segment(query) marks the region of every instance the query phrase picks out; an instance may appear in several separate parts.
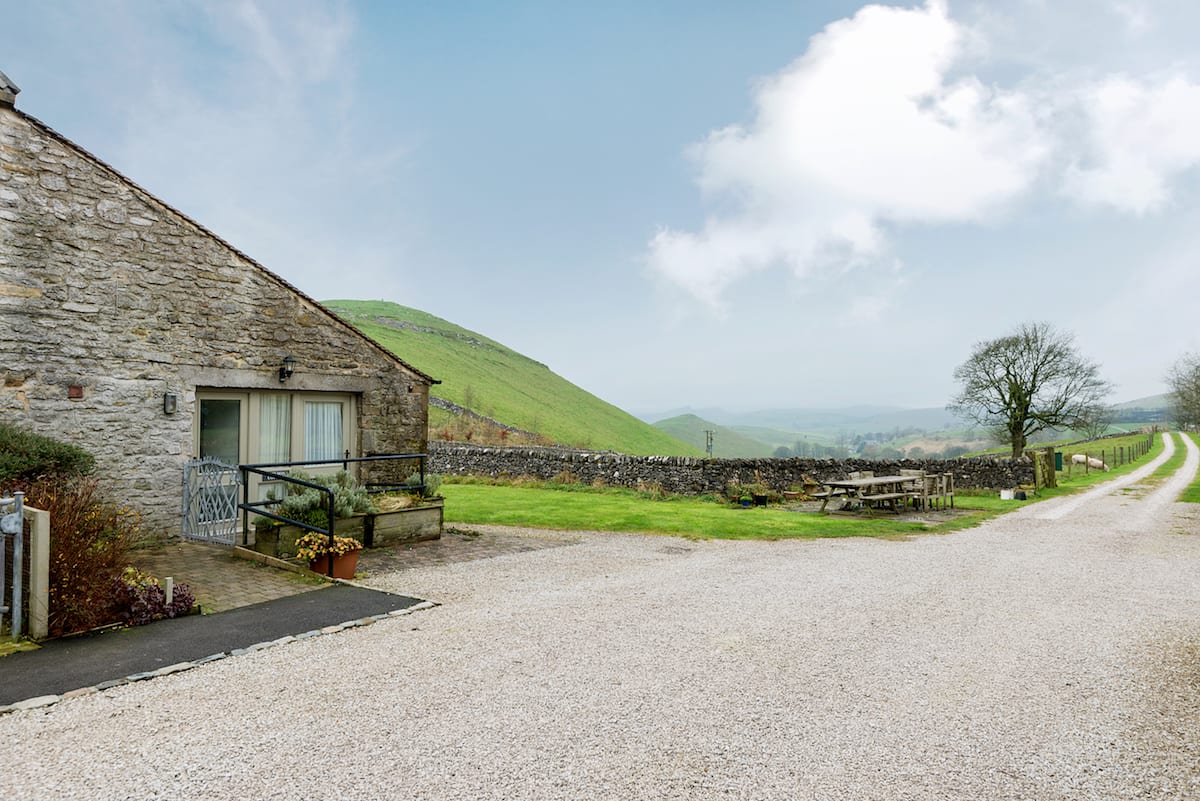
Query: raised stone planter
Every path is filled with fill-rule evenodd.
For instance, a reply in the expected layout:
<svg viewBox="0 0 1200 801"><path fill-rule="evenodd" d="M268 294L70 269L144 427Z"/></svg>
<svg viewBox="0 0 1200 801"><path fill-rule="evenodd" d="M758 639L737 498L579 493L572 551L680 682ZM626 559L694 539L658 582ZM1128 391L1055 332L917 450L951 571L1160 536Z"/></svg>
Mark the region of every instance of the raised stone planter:
<svg viewBox="0 0 1200 801"><path fill-rule="evenodd" d="M290 559L296 556L296 540L305 534L306 530L294 525L265 526L255 525L255 543L249 547L258 552L281 559ZM334 519L334 532L336 536L351 537L365 543L364 532L366 524L365 516L360 515L347 518Z"/></svg>
<svg viewBox="0 0 1200 801"><path fill-rule="evenodd" d="M444 501L439 499L425 502L420 505L392 511L367 515L364 530L364 544L368 547L377 547L406 542L413 542L440 539L444 520Z"/></svg>
<svg viewBox="0 0 1200 801"><path fill-rule="evenodd" d="M400 510L335 519L334 535L352 537L364 543L365 547L377 547L399 543L440 539L444 520L444 500L438 499ZM281 559L292 559L296 553L296 540L304 534L305 530L293 525L271 526L255 525L255 541L251 548L258 552Z"/></svg>

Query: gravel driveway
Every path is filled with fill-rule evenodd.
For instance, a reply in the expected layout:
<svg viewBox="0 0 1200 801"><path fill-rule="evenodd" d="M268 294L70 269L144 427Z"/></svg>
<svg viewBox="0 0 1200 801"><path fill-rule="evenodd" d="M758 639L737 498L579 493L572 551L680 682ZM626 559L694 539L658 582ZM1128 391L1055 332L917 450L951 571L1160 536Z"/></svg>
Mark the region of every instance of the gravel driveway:
<svg viewBox="0 0 1200 801"><path fill-rule="evenodd" d="M1187 465L1174 480L1150 492L1133 477L1087 494L1033 504L974 530L897 541L721 542L610 534L519 532L520 536L567 538L569 546L378 576L374 584L443 603L431 610L0 718L0 798L344 799L1200 799L1200 509L1171 501L1195 473L1200 456L1189 440Z"/></svg>

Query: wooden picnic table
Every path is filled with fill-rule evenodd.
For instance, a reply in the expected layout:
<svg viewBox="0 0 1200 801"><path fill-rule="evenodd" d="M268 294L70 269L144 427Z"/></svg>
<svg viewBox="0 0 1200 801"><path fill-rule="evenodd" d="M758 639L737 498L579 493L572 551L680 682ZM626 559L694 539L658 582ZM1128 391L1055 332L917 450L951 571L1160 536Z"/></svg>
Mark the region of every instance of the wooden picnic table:
<svg viewBox="0 0 1200 801"><path fill-rule="evenodd" d="M917 493L915 487L916 482L922 480L921 476L888 475L868 477L827 480L823 482L824 490L821 494L823 499L820 511L824 513L830 497L841 496L850 501L856 500L861 502L868 515L871 514L872 505L878 503L887 503L893 512L897 512L896 501L916 497Z"/></svg>

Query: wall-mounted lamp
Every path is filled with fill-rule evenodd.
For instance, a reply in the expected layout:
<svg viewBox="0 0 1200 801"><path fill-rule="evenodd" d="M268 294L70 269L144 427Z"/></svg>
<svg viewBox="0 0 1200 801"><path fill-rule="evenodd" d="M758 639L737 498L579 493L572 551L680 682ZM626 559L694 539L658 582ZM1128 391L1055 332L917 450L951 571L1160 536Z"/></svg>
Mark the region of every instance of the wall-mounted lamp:
<svg viewBox="0 0 1200 801"><path fill-rule="evenodd" d="M178 395L174 393L164 393L163 398L163 412L168 415L177 413L178 403Z"/></svg>
<svg viewBox="0 0 1200 801"><path fill-rule="evenodd" d="M284 357L282 366L279 369L279 378L280 382L285 382L293 375L295 367L296 359L290 354Z"/></svg>

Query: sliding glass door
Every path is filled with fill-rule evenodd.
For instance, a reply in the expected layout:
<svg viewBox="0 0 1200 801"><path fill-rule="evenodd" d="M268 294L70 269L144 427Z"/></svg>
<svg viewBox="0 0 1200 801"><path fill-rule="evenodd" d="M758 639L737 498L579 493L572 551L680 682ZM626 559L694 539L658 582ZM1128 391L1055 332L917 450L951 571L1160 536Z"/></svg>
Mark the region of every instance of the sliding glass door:
<svg viewBox="0 0 1200 801"><path fill-rule="evenodd" d="M336 393L271 391L230 392L214 390L197 390L197 411L193 452L200 457L212 456L228 464L280 464L341 459L357 453L357 438L354 423L356 416L356 400L353 395ZM278 497L283 488L271 486L279 482L262 482L252 477L251 497L262 499L273 489ZM337 471L342 465L307 468L308 472L319 473Z"/></svg>

